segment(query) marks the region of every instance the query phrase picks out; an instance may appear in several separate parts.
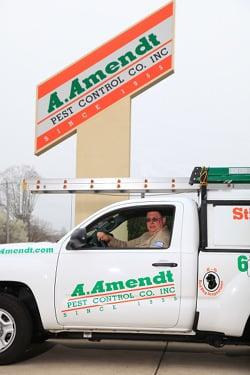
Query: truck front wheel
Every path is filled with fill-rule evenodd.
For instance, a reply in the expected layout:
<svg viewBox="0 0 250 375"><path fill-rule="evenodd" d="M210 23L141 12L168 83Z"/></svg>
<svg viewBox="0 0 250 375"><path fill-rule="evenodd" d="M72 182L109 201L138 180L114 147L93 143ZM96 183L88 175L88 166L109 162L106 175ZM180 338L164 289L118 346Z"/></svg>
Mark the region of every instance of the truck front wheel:
<svg viewBox="0 0 250 375"><path fill-rule="evenodd" d="M4 365L12 363L17 361L22 358L30 342L32 334L32 321L28 311L24 305L14 296L1 293L0 296L0 365Z"/></svg>

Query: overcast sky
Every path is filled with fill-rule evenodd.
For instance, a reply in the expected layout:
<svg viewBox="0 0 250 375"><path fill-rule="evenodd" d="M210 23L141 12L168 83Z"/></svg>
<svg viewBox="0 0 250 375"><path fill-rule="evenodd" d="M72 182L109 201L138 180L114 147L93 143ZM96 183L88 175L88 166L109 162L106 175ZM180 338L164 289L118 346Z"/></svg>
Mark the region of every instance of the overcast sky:
<svg viewBox="0 0 250 375"><path fill-rule="evenodd" d="M250 0L176 0L175 74L164 80L134 99L132 103L132 127L131 176L189 176L195 165L220 166L250 166L249 142L250 134ZM30 164L44 177L75 177L75 135L39 157L34 156L35 110L36 85L48 78L167 3L161 0L138 0L134 1L100 0L0 0L1 70L1 105L0 172L12 165ZM49 197L41 196L38 203L37 214L51 222L58 228L62 226L69 228L71 224L69 198L53 196L53 206Z"/></svg>

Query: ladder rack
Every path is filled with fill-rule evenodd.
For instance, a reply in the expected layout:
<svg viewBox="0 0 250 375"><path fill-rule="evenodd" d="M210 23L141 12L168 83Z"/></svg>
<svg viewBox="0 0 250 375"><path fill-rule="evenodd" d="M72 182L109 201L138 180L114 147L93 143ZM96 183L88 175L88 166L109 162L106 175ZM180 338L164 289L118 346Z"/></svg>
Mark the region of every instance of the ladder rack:
<svg viewBox="0 0 250 375"><path fill-rule="evenodd" d="M197 193L200 201L199 214L201 224L200 239L200 248L204 250L207 246L207 208L208 204L221 203L219 199L212 201L208 199L208 191L217 190L229 191L244 189L242 190L250 189L250 168L233 167L213 168L195 167L190 178L181 177L175 178L107 178L52 179L39 179L35 181L22 181L22 188L38 194L65 194L84 193L88 194L92 193L97 194L121 194L140 193L143 198L146 194L189 193ZM223 200L223 204L237 204L249 205L249 200L241 199L235 200Z"/></svg>
<svg viewBox="0 0 250 375"><path fill-rule="evenodd" d="M235 189L250 189L250 167L223 167L215 168L195 167L190 177L156 178L103 178L92 178L48 179L38 179L35 181L22 180L22 188L33 193L67 194L82 193L119 194L138 193L142 194L169 193L185 193L189 192L198 193L202 191L205 198L205 191L210 190L225 190L229 191Z"/></svg>
<svg viewBox="0 0 250 375"><path fill-rule="evenodd" d="M91 193L108 194L138 193L143 194L168 193L198 193L201 187L201 183L195 183L191 185L188 178L182 177L177 178L95 178L45 179L39 179L35 181L23 181L23 188L37 194L87 194ZM220 183L207 183L207 190L225 190L229 191L233 189L250 189L250 184L236 184L228 183L224 184Z"/></svg>

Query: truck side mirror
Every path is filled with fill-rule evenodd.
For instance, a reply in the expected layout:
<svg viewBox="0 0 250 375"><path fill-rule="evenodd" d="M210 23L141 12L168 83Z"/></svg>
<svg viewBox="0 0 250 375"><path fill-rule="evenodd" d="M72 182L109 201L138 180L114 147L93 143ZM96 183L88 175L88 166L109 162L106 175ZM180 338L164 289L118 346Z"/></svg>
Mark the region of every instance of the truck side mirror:
<svg viewBox="0 0 250 375"><path fill-rule="evenodd" d="M87 244L86 237L86 229L84 228L77 228L71 235L70 239L66 247L67 250L79 250L83 248Z"/></svg>

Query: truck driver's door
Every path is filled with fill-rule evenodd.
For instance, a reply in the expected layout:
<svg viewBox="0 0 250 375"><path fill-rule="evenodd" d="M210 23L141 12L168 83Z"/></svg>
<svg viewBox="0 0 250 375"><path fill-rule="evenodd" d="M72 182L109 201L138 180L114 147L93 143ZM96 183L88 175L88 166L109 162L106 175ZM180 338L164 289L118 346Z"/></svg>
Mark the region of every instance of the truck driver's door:
<svg viewBox="0 0 250 375"><path fill-rule="evenodd" d="M178 321L181 295L180 290L181 260L180 248L181 234L181 225L175 225L182 222L182 204L160 205L166 211L167 223L171 233L171 240L169 248L111 248L105 247L96 241L96 230L105 230L113 234L116 238L127 239L135 232L134 236L138 236L138 231L145 231L143 219L147 210L157 210L151 202L137 207L127 206L115 211L111 211L91 222L87 222L82 232L82 244L79 236L80 231L73 233L72 239L68 238L64 241L59 258L56 280L55 301L57 318L59 323L66 327L93 328L99 329L150 330L166 330L176 325ZM133 215L132 209L136 211L136 220Z"/></svg>

